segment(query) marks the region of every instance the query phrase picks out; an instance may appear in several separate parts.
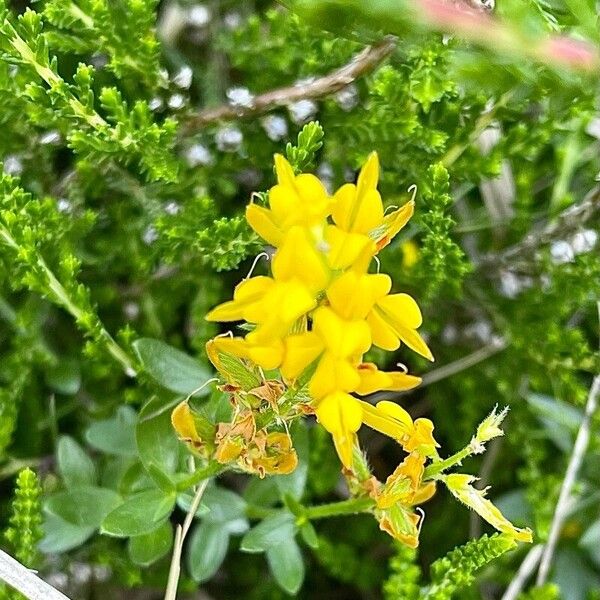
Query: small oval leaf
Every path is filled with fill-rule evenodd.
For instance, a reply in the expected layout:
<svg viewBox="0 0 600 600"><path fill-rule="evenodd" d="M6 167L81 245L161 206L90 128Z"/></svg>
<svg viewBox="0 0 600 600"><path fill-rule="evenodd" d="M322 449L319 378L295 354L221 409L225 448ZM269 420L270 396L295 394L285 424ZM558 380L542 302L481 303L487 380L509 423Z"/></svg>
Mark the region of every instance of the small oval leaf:
<svg viewBox="0 0 600 600"><path fill-rule="evenodd" d="M159 383L164 387L177 393L188 395L196 390L211 377L209 370L199 362L183 352L159 340L148 338L142 338L134 342L134 347L146 371ZM211 391L207 388L199 392L198 395L206 395Z"/></svg>

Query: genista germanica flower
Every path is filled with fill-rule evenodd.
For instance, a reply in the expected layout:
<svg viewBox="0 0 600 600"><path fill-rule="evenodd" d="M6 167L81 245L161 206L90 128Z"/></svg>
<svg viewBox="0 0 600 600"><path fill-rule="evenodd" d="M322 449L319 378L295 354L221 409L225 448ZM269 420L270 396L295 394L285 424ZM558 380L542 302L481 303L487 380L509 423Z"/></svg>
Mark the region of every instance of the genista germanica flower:
<svg viewBox="0 0 600 600"><path fill-rule="evenodd" d="M290 384L312 369L308 390L319 422L331 433L342 463L350 469L356 432L363 422L363 404L351 394L367 394L380 390L407 390L419 385L420 379L402 372L383 373L372 364L364 364L362 358L372 345L395 351L402 343L432 361L433 356L417 330L423 321L418 305L408 294L391 294L392 282L388 275L368 273L373 258L405 225L414 211L413 201L386 215L377 187L379 172L378 154L372 153L361 170L357 184L345 184L330 198L319 179L309 174L295 175L291 166L281 155L275 155L275 166L278 183L269 191L269 208L251 204L246 211L248 222L263 239L277 248L272 260L272 277L260 276L246 279L237 286L232 300L217 307L206 316L210 321L245 321L255 326L244 338L233 338L225 342L228 352L268 370L279 368L284 381Z"/></svg>
<svg viewBox="0 0 600 600"><path fill-rule="evenodd" d="M531 530L515 528L486 497L471 485L473 476L447 472L468 456L484 451L486 442L502 434L500 426L507 412L495 410L483 421L468 446L444 461L438 455L432 420L424 418L413 420L407 411L392 401L382 401L374 405L358 398L375 392L409 390L419 385L422 379L402 371L385 372L362 357L373 345L393 352L403 344L429 360L434 358L418 330L423 320L416 301L405 293L392 293L392 281L387 274L370 272L375 255L391 241L413 214L413 200L386 215L377 187L379 173L377 154L370 154L355 184L345 184L330 198L321 182L311 174L296 175L284 157L274 157L278 183L268 193L268 208L251 203L246 210L247 221L266 242L275 247L270 276L248 277L235 287L233 299L217 306L206 317L211 321L242 322L246 336L221 335L207 342L207 354L224 382L219 389L229 394L233 415L222 422L213 422L201 411L193 411L185 400L172 412L172 424L190 450L205 459L261 476L291 473L299 463L288 428L294 420L311 413L332 436L352 496L370 500L370 510L384 531L411 547L416 547L424 513L418 507L435 493L438 480L444 483L451 493L495 527L521 541L531 541ZM373 476L358 444L356 433L363 423L395 440L407 455L383 483Z"/></svg>

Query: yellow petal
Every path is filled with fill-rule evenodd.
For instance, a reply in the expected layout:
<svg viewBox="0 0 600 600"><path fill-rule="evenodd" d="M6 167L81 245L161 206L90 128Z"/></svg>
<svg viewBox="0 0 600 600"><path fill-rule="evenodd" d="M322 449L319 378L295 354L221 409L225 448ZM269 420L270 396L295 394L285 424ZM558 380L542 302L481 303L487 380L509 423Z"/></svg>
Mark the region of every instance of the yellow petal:
<svg viewBox="0 0 600 600"><path fill-rule="evenodd" d="M420 310L414 299L407 294L393 294L385 297L378 301L373 313L380 317L406 345L429 360L433 361L433 355L422 338L415 330L422 322L422 318ZM381 324L375 317L374 321L379 325Z"/></svg>
<svg viewBox="0 0 600 600"><path fill-rule="evenodd" d="M339 315L348 320L357 319L364 320L376 301L387 294L391 287L391 278L385 274L367 275L360 275L351 269L334 281L328 288L326 293L331 305Z"/></svg>
<svg viewBox="0 0 600 600"><path fill-rule="evenodd" d="M485 490L478 490L470 484L476 480L473 476L462 474L452 474L445 477L444 480L448 488L455 497L474 510L485 520L498 530L511 536L520 541L532 543L532 533L529 528L523 529L517 528L504 517L500 511L490 500L485 497Z"/></svg>
<svg viewBox="0 0 600 600"><path fill-rule="evenodd" d="M352 458L354 442L356 438L355 433L360 427L362 420L362 410L359 401L348 394L336 392L321 400L316 409L317 418L324 428L332 434L337 451L344 466L348 469L352 468Z"/></svg>
<svg viewBox="0 0 600 600"><path fill-rule="evenodd" d="M286 158L279 154L275 154L274 159L275 165L275 169L277 177L278 182L280 185L294 187L295 183L295 175L293 169L290 164L286 159Z"/></svg>
<svg viewBox="0 0 600 600"><path fill-rule="evenodd" d="M171 422L173 427L181 439L193 441L200 441L193 416L189 407L188 403L185 401L177 405L171 414Z"/></svg>
<svg viewBox="0 0 600 600"><path fill-rule="evenodd" d="M369 235L370 231L378 227L383 223L384 215L384 209L381 197L378 191L374 189L369 189L362 195L358 192L356 206L351 217L351 231L367 235Z"/></svg>
<svg viewBox="0 0 600 600"><path fill-rule="evenodd" d="M411 501L411 505L418 505L422 504L426 502L433 497L436 491L436 481L429 481L419 488L415 493Z"/></svg>
<svg viewBox="0 0 600 600"><path fill-rule="evenodd" d="M385 411L380 409L378 404L376 408L365 401L360 401L363 411L363 422L368 426L394 439L399 440L410 432L412 428L412 420L406 411L398 406L399 411L392 415Z"/></svg>
<svg viewBox="0 0 600 600"><path fill-rule="evenodd" d="M293 226L301 223L303 214L303 207L299 196L294 187L279 185L275 185L269 191L269 205L272 211L273 219L284 232Z"/></svg>
<svg viewBox="0 0 600 600"><path fill-rule="evenodd" d="M376 408L389 417L409 427L412 427L413 423L412 419L407 411L395 402L388 401L384 400L377 403Z"/></svg>
<svg viewBox="0 0 600 600"><path fill-rule="evenodd" d="M296 177L295 184L303 203L302 207L305 214L314 221L322 219L328 214L330 206L330 200L326 190L322 182L315 176L311 174L301 174Z"/></svg>
<svg viewBox="0 0 600 600"><path fill-rule="evenodd" d="M328 257L328 262L331 268L337 270L346 268L356 262L362 255L366 251L371 248L375 253L375 246L368 236L357 233L349 233L334 225L330 225L326 227L325 235L325 239L329 248Z"/></svg>
<svg viewBox="0 0 600 600"><path fill-rule="evenodd" d="M311 395L315 400L319 400L327 395L339 390L345 392L351 392L360 384L360 378L356 370L348 360L341 358L337 358L326 351L321 358L311 379L309 386L309 391Z"/></svg>
<svg viewBox="0 0 600 600"><path fill-rule="evenodd" d="M317 251L314 245L308 240L306 231L300 227L294 227L289 230L281 247L273 258L272 265L273 277L278 281L287 281L291 279L298 279L314 293L321 291L326 287L330 274L321 255Z"/></svg>
<svg viewBox="0 0 600 600"><path fill-rule="evenodd" d="M373 344L380 348L390 351L393 351L399 348L400 344L399 338L390 326L375 309L368 314L367 319L367 323L370 329Z"/></svg>
<svg viewBox="0 0 600 600"><path fill-rule="evenodd" d="M370 190L376 189L379 177L379 160L376 152L372 152L368 157L361 169L357 183L357 194L360 196L365 194Z"/></svg>
<svg viewBox="0 0 600 600"><path fill-rule="evenodd" d="M274 282L270 277L262 276L258 276L250 279L246 279L237 285L234 294L234 299L218 306L208 313L205 318L210 321L230 322L243 319L252 322L258 322L263 314L261 310L261 303L269 291L273 287Z"/></svg>
<svg viewBox="0 0 600 600"><path fill-rule="evenodd" d="M383 205L379 194L376 189L379 173L379 165L376 153L372 153L362 168L358 179L357 186L348 183L339 189L334 196L332 214L334 223L344 231L365 234L382 225L384 217Z"/></svg>
<svg viewBox="0 0 600 600"><path fill-rule="evenodd" d="M384 313L384 317L394 325L399 323L408 328L416 329L422 325L422 314L415 300L410 295L403 293L389 295L381 299L378 303L378 308Z"/></svg>
<svg viewBox="0 0 600 600"><path fill-rule="evenodd" d="M348 232L350 229L350 222L349 222L351 210L356 198L356 185L347 183L340 187L335 193L333 197L332 217L335 224L344 231Z"/></svg>
<svg viewBox="0 0 600 600"><path fill-rule="evenodd" d="M406 391L418 386L421 382L421 378L407 374L403 372L387 372L381 371L372 363L364 363L358 366L358 371L361 380L359 387L355 390L358 394L363 395L370 394L380 390L399 391Z"/></svg>
<svg viewBox="0 0 600 600"><path fill-rule="evenodd" d="M313 330L320 336L329 352L338 357L345 358L350 358L361 355L369 349L371 344L371 339L369 327L364 321L348 321L341 318L329 307L321 307L313 314Z"/></svg>
<svg viewBox="0 0 600 600"><path fill-rule="evenodd" d="M279 317L286 322L291 323L314 308L317 303L313 295L306 286L299 281L293 280L281 284L277 283L277 291L273 308L277 311Z"/></svg>
<svg viewBox="0 0 600 600"><path fill-rule="evenodd" d="M284 378L289 380L298 377L319 355L323 350L323 344L319 336L312 332L301 333L303 334L292 335L286 338L285 343L285 353L283 362L281 366L281 372Z"/></svg>
<svg viewBox="0 0 600 600"><path fill-rule="evenodd" d="M418 332L412 329L397 326L396 331L400 339L410 348L422 356L433 362L434 358L430 350L425 342Z"/></svg>
<svg viewBox="0 0 600 600"><path fill-rule="evenodd" d="M236 337L220 336L212 340L211 348L214 349L214 354L219 353L226 354L230 354L237 357L247 359L249 358L247 341L242 338ZM215 362L212 363L219 368ZM208 354L211 356L212 352Z"/></svg>
<svg viewBox="0 0 600 600"><path fill-rule="evenodd" d="M283 359L284 349L283 342L279 339L265 338L258 328L256 331L251 332L246 336L247 346L247 352L249 359L257 365L268 370L279 367Z"/></svg>
<svg viewBox="0 0 600 600"><path fill-rule="evenodd" d="M382 226L373 230L370 234L376 241L378 250L380 250L388 244L407 223L414 214L414 201L411 200L397 210L386 215L383 219Z"/></svg>
<svg viewBox="0 0 600 600"><path fill-rule="evenodd" d="M433 432L434 426L431 420L424 418L419 418L414 423L413 428L408 438L400 441L404 449L409 452L417 452L425 456L430 456L435 452L435 448L439 446L433 436Z"/></svg>
<svg viewBox="0 0 600 600"><path fill-rule="evenodd" d="M246 209L246 219L254 231L264 240L268 243L276 247L280 246L284 238L283 232L274 221L272 212L265 208L251 202Z"/></svg>

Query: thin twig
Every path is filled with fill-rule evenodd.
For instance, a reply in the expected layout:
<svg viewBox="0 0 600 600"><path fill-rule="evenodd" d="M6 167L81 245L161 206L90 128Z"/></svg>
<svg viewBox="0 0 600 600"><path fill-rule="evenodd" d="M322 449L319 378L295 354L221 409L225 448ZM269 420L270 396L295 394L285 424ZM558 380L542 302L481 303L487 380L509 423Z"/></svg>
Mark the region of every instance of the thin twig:
<svg viewBox="0 0 600 600"><path fill-rule="evenodd" d="M543 551L544 546L542 544L538 544L530 549L522 563L515 577L503 595L501 600L515 600L519 595L538 565Z"/></svg>
<svg viewBox="0 0 600 600"><path fill-rule="evenodd" d="M494 338L492 342L468 355L432 371L424 375L421 387L427 386L454 375L473 366L502 351L507 348L508 342L503 338Z"/></svg>
<svg viewBox="0 0 600 600"><path fill-rule="evenodd" d="M543 552L536 582L538 586L546 582L552 562L553 557L564 522L570 511L570 505L571 493L586 452L589 443L592 418L597 408L600 394L600 375L597 375L594 379L588 395L583 419L579 428L555 510L551 525L549 536ZM598 302L598 310L600 319L600 302Z"/></svg>
<svg viewBox="0 0 600 600"><path fill-rule="evenodd" d="M584 223L600 212L600 186L596 186L586 195L582 201L567 208L543 226L530 232L523 240L498 254L489 254L480 260L478 267L486 269L492 266L498 266L505 267L519 260L530 256L543 246L576 232Z"/></svg>
<svg viewBox="0 0 600 600"><path fill-rule="evenodd" d="M204 492L210 479L205 479L199 484L187 514L185 519L183 525L178 525L176 529L172 558L169 571L167 588L165 593L164 600L176 600L177 591L181 568L181 557L183 548L183 544L188 533L201 501Z"/></svg>
<svg viewBox="0 0 600 600"><path fill-rule="evenodd" d="M211 123L259 115L277 107L287 106L295 102L306 99L318 99L332 94L344 88L360 77L372 71L392 53L396 46L396 37L387 35L381 42L365 48L348 63L326 75L307 82L272 90L253 98L252 103L247 106L233 106L229 104L206 109L195 115L183 126L182 135L188 135Z"/></svg>

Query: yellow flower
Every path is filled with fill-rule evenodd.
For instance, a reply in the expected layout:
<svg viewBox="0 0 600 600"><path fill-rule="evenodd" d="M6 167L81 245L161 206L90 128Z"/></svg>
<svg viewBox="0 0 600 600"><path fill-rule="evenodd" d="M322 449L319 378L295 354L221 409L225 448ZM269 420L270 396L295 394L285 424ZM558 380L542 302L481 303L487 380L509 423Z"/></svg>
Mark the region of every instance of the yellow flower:
<svg viewBox="0 0 600 600"><path fill-rule="evenodd" d="M341 269L351 265L366 248L374 254L391 240L409 220L414 211L414 202L411 201L390 214L385 215L382 200L377 188L379 173L379 163L377 155L374 151L369 156L362 168L356 185L347 183L334 194L332 216L335 225L328 225L325 236L330 248L329 259L331 267L335 269Z"/></svg>
<svg viewBox="0 0 600 600"><path fill-rule="evenodd" d="M329 273L323 261L307 239L304 231L297 226L288 231L284 244L274 257L272 266L273 278L262 276L254 277L243 281L236 287L233 300L223 303L208 313L206 320L225 322L242 320L259 324L264 337L283 337L296 320L316 306L316 294L326 286L329 278Z"/></svg>
<svg viewBox="0 0 600 600"><path fill-rule="evenodd" d="M418 537L419 533L419 524L421 517L414 512L410 507L397 503L388 508L375 510L375 515L380 525L380 529L386 532L394 538L411 548L418 548L419 541Z"/></svg>
<svg viewBox="0 0 600 600"><path fill-rule="evenodd" d="M283 243L287 232L293 227L298 225L312 229L322 229L326 218L330 214L331 201L324 186L314 175L308 174L295 175L291 166L283 156L275 154L275 166L278 182L269 192L269 209L251 203L246 210L246 219L253 229L266 241L277 248Z"/></svg>
<svg viewBox="0 0 600 600"><path fill-rule="evenodd" d="M321 307L313 314L313 330L305 333L289 336L286 340L285 356L280 370L286 379L294 379L299 375L315 360L320 357L315 371L309 385L309 391L314 400L318 400L335 391L352 392L359 386L360 382L357 366L362 355L367 351L371 344L369 329L364 321L344 321L331 308Z"/></svg>
<svg viewBox="0 0 600 600"><path fill-rule="evenodd" d="M429 419L421 418L414 421L406 410L395 403L388 401L381 401L375 406L360 400L363 411L362 419L366 425L398 441L407 452L417 452L425 456L433 455L438 445L433 436L433 424Z"/></svg>
<svg viewBox="0 0 600 600"><path fill-rule="evenodd" d="M382 491L376 499L378 508L389 508L398 502L410 506L423 503L432 497L435 492L435 482L428 482L423 485L422 480L424 472L424 465L426 458L417 452L412 452L406 458L387 479Z"/></svg>
<svg viewBox="0 0 600 600"><path fill-rule="evenodd" d="M387 295L376 301L374 308L367 317L367 321L370 326L373 344L383 349L391 351L396 350L403 341L408 347L429 360L433 361L433 355L422 338L416 330L422 323L422 317L420 309L412 297L407 294L401 293L397 294Z"/></svg>
<svg viewBox="0 0 600 600"><path fill-rule="evenodd" d="M180 440L184 442L191 450L202 455L207 455L214 446L214 435L216 430L214 425L201 415L192 412L186 400L175 406L171 414L171 423Z"/></svg>
<svg viewBox="0 0 600 600"><path fill-rule="evenodd" d="M390 277L384 274L370 274L360 271L367 266L362 264L359 268L349 270L332 282L326 292L330 304L339 315L346 319L366 319L370 327L373 343L386 350L396 350L402 341L413 350L432 361L433 357L428 347L416 330L422 323L422 316L419 308L413 298L406 294L389 294L392 283Z"/></svg>
<svg viewBox="0 0 600 600"><path fill-rule="evenodd" d="M356 433L362 424L362 412L360 401L348 394L340 391L335 391L321 400L317 406L316 411L317 418L321 424L332 436L338 454L344 466L348 469L352 469L352 461L353 449L356 439Z"/></svg>
<svg viewBox="0 0 600 600"><path fill-rule="evenodd" d="M252 445L249 449L245 458L245 465L248 470L257 472L260 478L264 478L266 474L276 474L281 475L288 474L294 471L298 463L298 458L295 450L292 446L292 441L290 437L287 433L279 432L273 432L266 434L261 431L255 437Z"/></svg>
<svg viewBox="0 0 600 600"><path fill-rule="evenodd" d="M514 527L502 514L498 508L486 497L486 490L478 490L470 484L476 480L474 476L463 474L450 474L443 479L448 488L455 497L474 510L485 520L498 530L511 536L520 541L532 543L532 531L528 528L522 529Z"/></svg>

